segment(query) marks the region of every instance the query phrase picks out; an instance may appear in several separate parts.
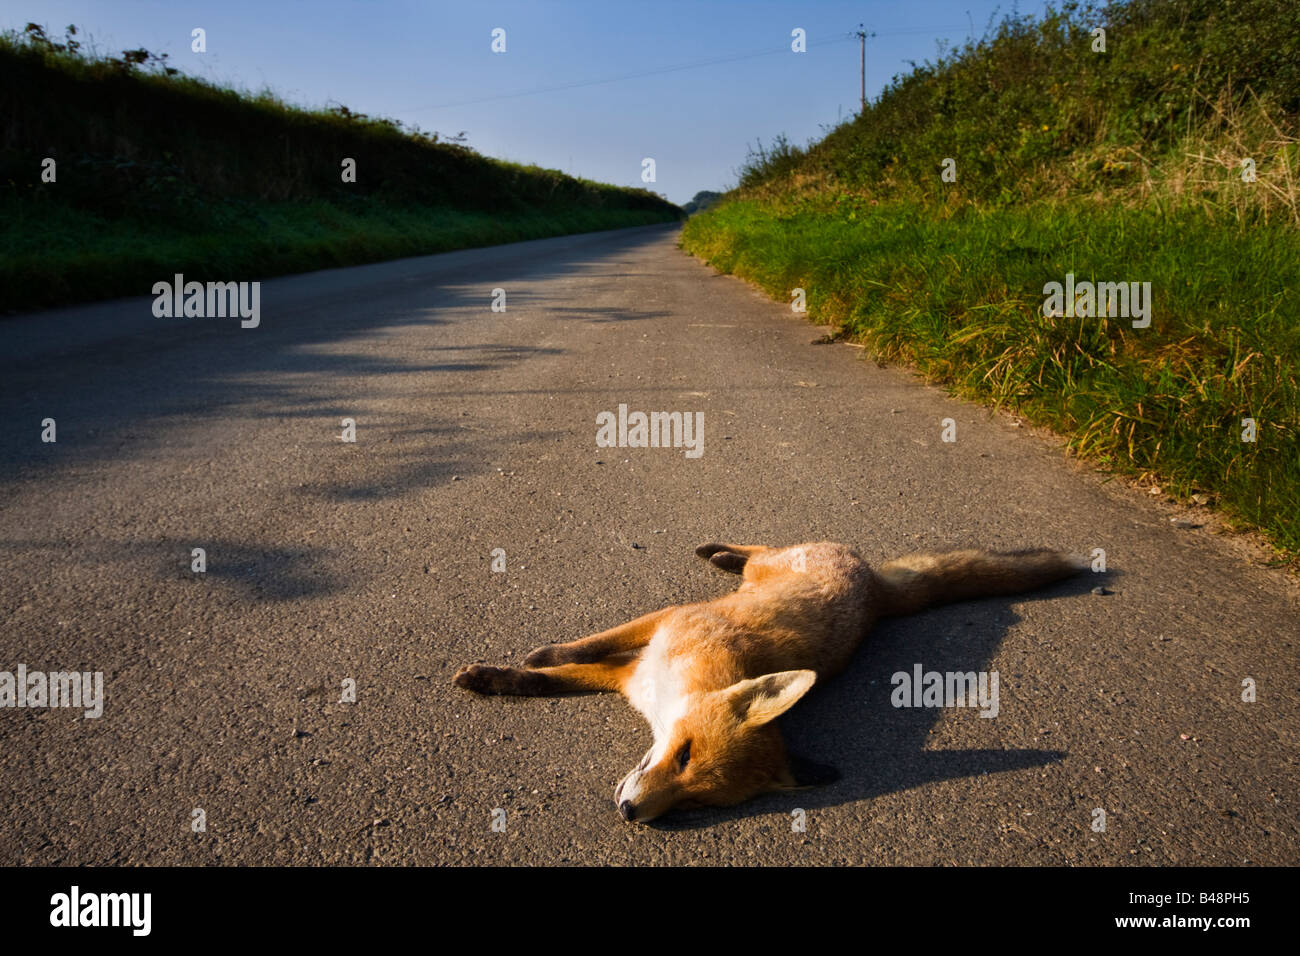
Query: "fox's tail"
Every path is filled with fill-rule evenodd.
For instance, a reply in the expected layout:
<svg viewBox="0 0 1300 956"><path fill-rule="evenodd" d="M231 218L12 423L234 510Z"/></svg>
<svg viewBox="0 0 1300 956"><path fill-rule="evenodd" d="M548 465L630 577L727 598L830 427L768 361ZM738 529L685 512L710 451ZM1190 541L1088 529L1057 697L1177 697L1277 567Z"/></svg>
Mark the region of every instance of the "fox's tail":
<svg viewBox="0 0 1300 956"><path fill-rule="evenodd" d="M890 561L875 570L880 594L880 614L884 616L913 613L935 605L966 599L1023 592L1054 582L1088 569L1090 565L1087 558L1046 549L1036 549L1011 552L994 552L975 550L962 550L943 553L917 553Z"/></svg>

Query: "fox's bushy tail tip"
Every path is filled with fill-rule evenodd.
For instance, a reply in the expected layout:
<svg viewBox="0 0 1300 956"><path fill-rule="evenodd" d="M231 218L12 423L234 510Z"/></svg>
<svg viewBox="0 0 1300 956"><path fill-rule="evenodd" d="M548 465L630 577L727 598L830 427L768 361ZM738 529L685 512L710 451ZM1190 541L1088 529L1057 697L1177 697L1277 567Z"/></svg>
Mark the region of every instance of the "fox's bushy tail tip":
<svg viewBox="0 0 1300 956"><path fill-rule="evenodd" d="M940 553L919 553L905 556L886 563L875 571L881 594L881 613L885 615L907 614L940 604L972 598L1020 593L1034 589L1089 569L1091 565L1088 557L1049 549L1031 549L1009 552L962 550Z"/></svg>

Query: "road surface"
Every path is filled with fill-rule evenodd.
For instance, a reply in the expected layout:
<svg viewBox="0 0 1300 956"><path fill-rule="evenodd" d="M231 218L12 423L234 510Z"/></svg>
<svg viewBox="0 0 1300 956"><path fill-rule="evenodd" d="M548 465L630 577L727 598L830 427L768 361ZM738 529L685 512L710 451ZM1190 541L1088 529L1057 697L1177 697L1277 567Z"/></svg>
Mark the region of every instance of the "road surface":
<svg viewBox="0 0 1300 956"><path fill-rule="evenodd" d="M1068 460L1057 443L837 344L814 345L819 329L676 249L676 227L651 227L502 246L265 281L257 329L233 319L154 319L150 296L0 321L0 670L103 672L103 716L65 708L0 709L0 864L1293 864L1300 863L1298 606L1290 584L1207 527L1175 527L1171 510ZM945 546L1104 548L1109 570L1027 596L962 604L880 624L847 673L817 689L782 720L792 750L841 770L839 783L636 826L619 819L612 790L648 747L649 730L618 696L523 699L477 698L450 683L464 663L516 661L535 646L597 631L660 606L718 596L737 582L693 556L694 545L714 540L785 544L825 539L851 543L869 560ZM893 708L891 675L934 670L999 672L997 718L967 708ZM633 410L703 413L703 450L596 446L597 414ZM206 572L192 571L193 548L205 549ZM953 419L957 441L942 442L943 419ZM40 440L48 417L57 441Z"/></svg>

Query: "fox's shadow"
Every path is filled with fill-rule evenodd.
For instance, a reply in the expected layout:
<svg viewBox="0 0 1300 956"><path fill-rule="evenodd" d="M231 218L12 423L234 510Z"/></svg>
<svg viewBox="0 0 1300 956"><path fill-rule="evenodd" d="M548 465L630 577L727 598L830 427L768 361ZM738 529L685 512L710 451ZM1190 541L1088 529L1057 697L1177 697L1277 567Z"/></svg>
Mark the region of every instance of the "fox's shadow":
<svg viewBox="0 0 1300 956"><path fill-rule="evenodd" d="M840 779L826 785L769 794L732 808L675 812L648 824L659 829L697 829L748 816L849 804L943 780L1031 768L1058 762L1067 755L1063 750L1003 749L927 750L932 731L946 708L892 706L893 673L911 673L918 662L926 672L987 672L1010 626L1020 621L1011 606L1027 601L1063 599L1085 593L1098 584L1098 575L1088 574L1027 594L963 602L910 616L880 621L859 648L850 667L802 700L780 723L790 753L837 769ZM990 732L998 720L981 718L978 710L956 710L957 718L990 725ZM1000 674L1001 706L1006 707L1011 675Z"/></svg>

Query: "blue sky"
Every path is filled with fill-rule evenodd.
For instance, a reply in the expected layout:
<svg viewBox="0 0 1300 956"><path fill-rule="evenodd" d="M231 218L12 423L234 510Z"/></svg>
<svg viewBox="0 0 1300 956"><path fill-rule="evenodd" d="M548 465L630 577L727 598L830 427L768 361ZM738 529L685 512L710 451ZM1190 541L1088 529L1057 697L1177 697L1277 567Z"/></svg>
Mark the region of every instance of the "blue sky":
<svg viewBox="0 0 1300 956"><path fill-rule="evenodd" d="M109 53L143 46L191 73L251 91L269 88L288 101L310 107L342 103L354 111L390 117L448 134L467 131L469 144L486 155L533 163L612 183L639 186L643 157L655 158L657 181L648 187L682 204L700 190L731 186L749 143L783 132L802 145L857 109L859 75L858 23L878 34L867 41L867 96L916 62L934 58L939 40L960 44L972 30L979 36L994 11L1009 12L1012 5L976 0L911 0L893 3L541 0L511 3L427 0L220 0L0 0L0 26L19 29L32 20L58 33L71 22ZM197 26L207 31L207 53L192 53L189 33ZM790 53L791 30L806 30L808 52ZM506 53L491 52L491 32L506 29ZM1039 13L1042 3L1029 3L1021 11Z"/></svg>

